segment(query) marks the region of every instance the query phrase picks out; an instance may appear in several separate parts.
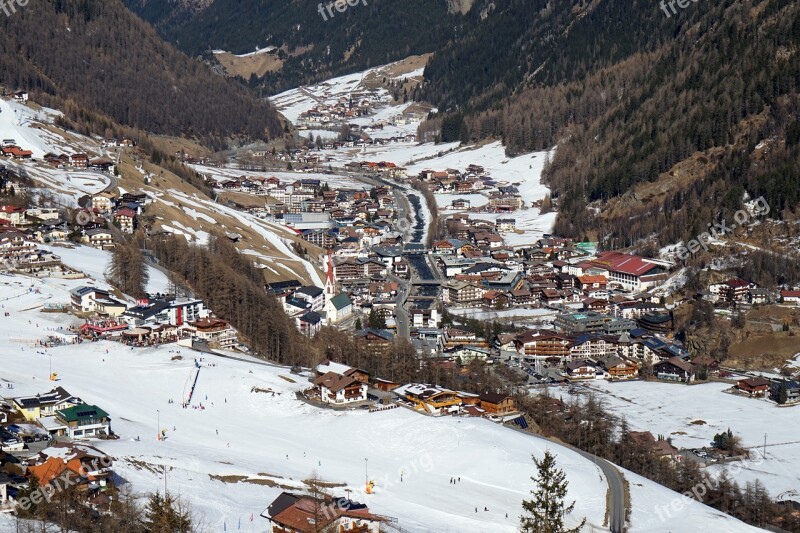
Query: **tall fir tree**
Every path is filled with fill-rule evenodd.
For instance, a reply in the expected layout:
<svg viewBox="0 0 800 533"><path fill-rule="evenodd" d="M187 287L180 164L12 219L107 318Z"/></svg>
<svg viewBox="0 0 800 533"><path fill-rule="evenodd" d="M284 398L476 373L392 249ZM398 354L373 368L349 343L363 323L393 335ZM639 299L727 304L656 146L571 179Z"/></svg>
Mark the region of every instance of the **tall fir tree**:
<svg viewBox="0 0 800 533"><path fill-rule="evenodd" d="M565 473L556 467L555 456L548 450L540 461L533 455L533 460L537 468L537 475L531 478L535 483L535 488L531 492L533 499L529 500L523 500L522 504L526 514L521 517L521 531L528 533L578 533L586 522L584 517L576 528L566 529L564 525L564 517L573 511L576 502L567 505L565 501L568 484Z"/></svg>

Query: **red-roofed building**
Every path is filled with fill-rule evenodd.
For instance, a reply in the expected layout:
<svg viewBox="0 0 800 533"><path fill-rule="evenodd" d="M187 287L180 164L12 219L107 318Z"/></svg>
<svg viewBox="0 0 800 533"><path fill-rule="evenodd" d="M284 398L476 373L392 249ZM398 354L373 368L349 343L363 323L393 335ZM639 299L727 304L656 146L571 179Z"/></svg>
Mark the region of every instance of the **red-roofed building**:
<svg viewBox="0 0 800 533"><path fill-rule="evenodd" d="M15 206L5 205L0 207L0 219L6 220L10 225L15 226L24 225L26 221L25 216L26 209Z"/></svg>
<svg viewBox="0 0 800 533"><path fill-rule="evenodd" d="M800 306L800 290L784 290L780 292L781 301L784 303L794 303Z"/></svg>
<svg viewBox="0 0 800 533"><path fill-rule="evenodd" d="M590 262L591 265L608 271L609 284L616 284L627 290L636 291L646 290L655 286L668 279L670 270L673 265L667 262L618 252L602 252L597 254L597 259Z"/></svg>
<svg viewBox="0 0 800 533"><path fill-rule="evenodd" d="M334 531L338 533L380 533L381 524L388 521L387 517L376 515L370 512L367 506L345 498L334 499L329 497L321 498L283 492L277 497L261 515L269 520L272 533L312 533L320 531Z"/></svg>

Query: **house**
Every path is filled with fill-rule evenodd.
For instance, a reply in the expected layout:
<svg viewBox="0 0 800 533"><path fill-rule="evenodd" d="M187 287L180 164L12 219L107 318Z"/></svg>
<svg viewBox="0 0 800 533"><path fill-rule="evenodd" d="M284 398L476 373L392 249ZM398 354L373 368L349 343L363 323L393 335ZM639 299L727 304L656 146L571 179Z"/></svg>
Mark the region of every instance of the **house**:
<svg viewBox="0 0 800 533"><path fill-rule="evenodd" d="M314 286L306 286L298 289L294 292L294 297L299 299L304 300L310 304L310 310L316 312L322 310L325 304L325 294L324 289Z"/></svg>
<svg viewBox="0 0 800 533"><path fill-rule="evenodd" d="M743 393L747 394L751 397L758 396L765 396L769 393L771 386L771 382L763 377L755 377L741 380L738 381L736 385L736 389Z"/></svg>
<svg viewBox="0 0 800 533"><path fill-rule="evenodd" d="M661 438L657 439L648 431L641 432L631 431L627 435L631 442L643 448L652 451L658 458L670 458L674 459L678 457L678 450L666 440Z"/></svg>
<svg viewBox="0 0 800 533"><path fill-rule="evenodd" d="M313 382L319 394L320 400L324 403L339 405L367 400L367 395L368 385L350 376L340 374L330 371L316 378Z"/></svg>
<svg viewBox="0 0 800 533"><path fill-rule="evenodd" d="M109 292L92 286L80 286L70 291L72 309L79 312L94 312L98 311L98 300L106 300L111 298Z"/></svg>
<svg viewBox="0 0 800 533"><path fill-rule="evenodd" d="M0 219L7 221L12 226L20 226L26 224L26 211L24 208L8 205L0 206Z"/></svg>
<svg viewBox="0 0 800 533"><path fill-rule="evenodd" d="M82 403L81 399L73 396L61 387L57 387L43 394L38 394L34 396L21 397L13 399L14 406L22 415L28 421L34 421L42 417L54 416L57 411L73 407Z"/></svg>
<svg viewBox="0 0 800 533"><path fill-rule="evenodd" d="M567 376L571 379L595 379L599 369L591 362L587 360L579 360L577 361L571 361L566 363L565 368Z"/></svg>
<svg viewBox="0 0 800 533"><path fill-rule="evenodd" d="M394 337L392 333L386 330L368 328L357 332L354 335L356 343L368 354L375 357L388 355L391 351L394 345Z"/></svg>
<svg viewBox="0 0 800 533"><path fill-rule="evenodd" d="M107 412L96 406L80 403L80 404L64 409L57 411L54 418L56 423L62 425L54 432L50 432L56 436L66 436L71 439L89 437L107 436L111 434L110 423L110 418Z"/></svg>
<svg viewBox="0 0 800 533"><path fill-rule="evenodd" d="M29 98L29 93L26 91L16 91L13 95L14 100L20 102L27 102Z"/></svg>
<svg viewBox="0 0 800 533"><path fill-rule="evenodd" d="M639 365L629 360L612 355L607 355L604 357L598 358L598 364L608 375L610 379L633 379L638 375L639 369Z"/></svg>
<svg viewBox="0 0 800 533"><path fill-rule="evenodd" d="M782 290L780 293L780 298L782 303L787 303L791 304L800 305L800 290Z"/></svg>
<svg viewBox="0 0 800 533"><path fill-rule="evenodd" d="M72 154L70 157L70 164L75 168L80 169L84 169L88 168L89 162L89 156L83 153L79 153L77 154Z"/></svg>
<svg viewBox="0 0 800 533"><path fill-rule="evenodd" d="M480 395L480 407L488 413L496 415L506 415L516 411L516 404L514 398L509 395L487 392Z"/></svg>
<svg viewBox="0 0 800 533"><path fill-rule="evenodd" d="M322 324L322 318L319 313L312 311L307 311L307 312L296 318L296 326L300 332L308 337L313 337L321 330Z"/></svg>
<svg viewBox="0 0 800 533"><path fill-rule="evenodd" d="M331 497L317 498L305 495L282 492L261 515L270 521L270 533L316 533L322 531L329 531L339 533L380 533L382 524L389 518L370 513L366 505L344 498L335 499Z"/></svg>
<svg viewBox="0 0 800 533"><path fill-rule="evenodd" d="M227 321L219 318L211 317L207 317L194 321L188 322L187 330L191 332L193 337L205 341L211 348L231 349L238 345L237 332Z"/></svg>
<svg viewBox="0 0 800 533"><path fill-rule="evenodd" d="M416 410L435 415L439 415L451 412L458 412L462 403L462 399L457 392L434 385L424 384L408 384L397 388L393 392L413 405Z"/></svg>
<svg viewBox="0 0 800 533"><path fill-rule="evenodd" d="M782 403L791 404L800 402L800 383L791 380L790 380L772 382L771 391L771 399L780 404ZM781 397L785 394L785 398Z"/></svg>
<svg viewBox="0 0 800 533"><path fill-rule="evenodd" d="M114 212L113 219L122 232L130 234L134 232L136 220L136 214L131 208L124 207Z"/></svg>
<svg viewBox="0 0 800 533"><path fill-rule="evenodd" d="M112 235L109 230L102 228L92 228L84 231L80 241L83 243L98 249L106 250L114 247L114 240Z"/></svg>
<svg viewBox="0 0 800 533"><path fill-rule="evenodd" d="M659 362L653 365L653 373L658 379L675 381L692 382L695 378L696 369L693 364L685 361L677 356Z"/></svg>
<svg viewBox="0 0 800 533"><path fill-rule="evenodd" d="M97 448L86 444L57 442L39 452L30 462L27 469L31 476L35 477L40 487L44 486L56 479L69 479L69 483L81 490L91 490L106 487L113 476L113 459Z"/></svg>

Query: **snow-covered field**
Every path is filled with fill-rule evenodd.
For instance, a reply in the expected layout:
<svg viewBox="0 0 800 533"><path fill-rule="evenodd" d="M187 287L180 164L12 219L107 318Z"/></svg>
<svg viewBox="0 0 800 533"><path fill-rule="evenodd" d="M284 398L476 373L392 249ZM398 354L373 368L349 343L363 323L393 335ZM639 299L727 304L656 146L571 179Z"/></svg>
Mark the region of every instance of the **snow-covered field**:
<svg viewBox="0 0 800 533"><path fill-rule="evenodd" d="M483 419L430 418L402 409L375 413L322 411L296 399L294 393L307 386L305 379L280 367L205 355L192 405L205 409L181 408L195 371L194 359L200 355L175 346L132 350L110 342L86 343L43 350L32 345L50 330L79 322L71 315L39 313L39 307L47 302L64 301L68 290L82 281L34 280L17 276L0 276L4 315L0 316L0 381L13 384L15 396L44 392L56 384L47 381L50 365L59 376L58 385L109 412L119 440L97 442L98 446L114 456L116 472L140 494L163 488L163 464L167 467L168 489L188 500L207 531L233 530L241 519L245 530L267 531L268 523L258 516L281 490L303 490L302 482L315 472L325 480L344 485L333 490L339 496L349 487L376 512L398 518L401 526L412 532L516 532L521 501L529 492L534 468L529 455L541 456L546 448L554 451L570 482L569 498L577 500L575 517L586 516L593 531L604 531L606 481L593 463L558 445L510 430ZM686 516L676 517L661 524L653 522L653 507L676 495L645 481L633 485L634 531L678 531ZM688 510L694 524L715 524L730 532L752 530L694 503ZM378 485L376 495L361 493L366 475ZM86 266L100 259L89 254L72 261ZM159 429L167 430L164 442L155 439ZM460 475L462 481L454 486L449 480Z"/></svg>
<svg viewBox="0 0 800 533"><path fill-rule="evenodd" d="M767 400L751 399L722 392L731 386L723 383L711 383L689 386L674 384L644 382L610 383L599 380L588 385L600 393L599 397L605 401L612 412L625 416L631 428L671 437L674 445L680 448L693 448L709 446L715 434L729 429L741 436L744 447L758 447L763 445L765 433L767 438L766 458L756 464L743 463L743 469L734 479L741 485L759 478L773 497L800 487L800 432L797 425L800 407L779 408ZM713 465L713 469L725 468ZM779 443L794 443L771 446Z"/></svg>
<svg viewBox="0 0 800 533"><path fill-rule="evenodd" d="M292 183L298 180L305 179L318 179L323 183L327 182L332 187L348 188L360 190L364 189L365 184L351 177L338 174L326 174L318 172L296 172L268 171L264 172L258 171L243 170L227 167L211 167L200 165L192 165L196 171L213 178L222 180L238 178L243 176L252 177L276 177L285 183ZM320 167L327 167L327 162L321 162ZM335 162L333 166L339 166Z"/></svg>
<svg viewBox="0 0 800 533"><path fill-rule="evenodd" d="M47 130L43 125L52 124L60 112L46 108L37 110L12 100L0 99L0 139L12 140L24 150L31 150L33 159L40 160L48 152L73 154L79 152L100 153L99 144L94 140L75 134L70 134L69 139ZM2 164L34 179L43 186L43 190L56 197L57 201L74 208L76 198L88 194L95 194L102 191L109 186L111 180L109 176L100 172L88 171L70 171L52 168L40 162L4 160Z"/></svg>

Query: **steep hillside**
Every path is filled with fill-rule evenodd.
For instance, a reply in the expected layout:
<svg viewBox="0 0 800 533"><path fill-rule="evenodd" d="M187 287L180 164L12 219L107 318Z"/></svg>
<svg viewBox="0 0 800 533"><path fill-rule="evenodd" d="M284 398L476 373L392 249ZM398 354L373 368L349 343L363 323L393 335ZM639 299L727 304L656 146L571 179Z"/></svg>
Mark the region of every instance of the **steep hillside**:
<svg viewBox="0 0 800 533"><path fill-rule="evenodd" d="M211 63L217 63L211 50L223 50L238 54L253 52L258 47L276 46L276 55L283 63L282 69L265 75L266 87L273 93L307 83L387 63L412 55L435 51L458 33L468 2L454 2L447 0L369 0L347 8L344 12L319 12L320 3L303 0L215 0L206 6L196 2L156 2L152 0L125 0L126 4L144 19L152 23L163 37L191 55L202 54ZM242 74L234 70L228 74Z"/></svg>
<svg viewBox="0 0 800 533"><path fill-rule="evenodd" d="M513 0L507 3L477 2L468 16L476 30L434 55L425 72L429 83L422 96L451 111L443 120L442 140L503 137L511 154L560 144L547 174L562 212L555 230L565 234L604 240L610 246L629 246L656 233L660 245L695 235L714 221L740 208L746 192L752 197L764 195L772 209L772 216L786 216L800 204L800 142L800 55L800 5L788 0L732 1L691 3L685 10L663 12L656 3L642 0L598 0L569 3ZM586 206L603 209L598 217Z"/></svg>
<svg viewBox="0 0 800 533"><path fill-rule="evenodd" d="M243 87L214 75L206 66L189 58L160 39L152 29L126 9L120 0L92 1L51 1L31 2L5 18L0 16L0 82L10 90L23 89L35 92L38 101L70 111L70 107L62 105L66 101L101 112L119 123L157 133L192 136L210 141L241 136L266 139L281 135L284 129L277 114L268 103L258 99ZM83 111L76 109L71 118L78 119Z"/></svg>

